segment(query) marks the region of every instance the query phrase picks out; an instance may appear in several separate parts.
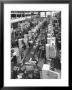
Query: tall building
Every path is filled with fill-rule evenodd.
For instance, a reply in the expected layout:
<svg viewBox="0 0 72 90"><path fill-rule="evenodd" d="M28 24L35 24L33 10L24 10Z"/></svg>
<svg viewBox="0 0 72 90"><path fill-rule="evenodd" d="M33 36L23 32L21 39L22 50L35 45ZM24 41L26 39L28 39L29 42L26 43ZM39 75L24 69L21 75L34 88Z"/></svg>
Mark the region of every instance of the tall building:
<svg viewBox="0 0 72 90"><path fill-rule="evenodd" d="M54 45L46 44L46 57L47 59L51 58L55 58L56 56L56 49Z"/></svg>

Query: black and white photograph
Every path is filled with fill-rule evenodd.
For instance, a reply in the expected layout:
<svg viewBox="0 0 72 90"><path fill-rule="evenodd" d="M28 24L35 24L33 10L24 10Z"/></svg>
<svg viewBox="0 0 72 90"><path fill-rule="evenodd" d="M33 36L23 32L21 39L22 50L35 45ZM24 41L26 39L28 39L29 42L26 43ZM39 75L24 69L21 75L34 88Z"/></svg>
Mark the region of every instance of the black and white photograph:
<svg viewBox="0 0 72 90"><path fill-rule="evenodd" d="M68 85L68 27L69 23L68 18L68 13L69 5L67 4L5 4L4 7L4 85L7 86L58 86Z"/></svg>
<svg viewBox="0 0 72 90"><path fill-rule="evenodd" d="M61 11L11 11L11 44L11 79L60 79L61 77Z"/></svg>

